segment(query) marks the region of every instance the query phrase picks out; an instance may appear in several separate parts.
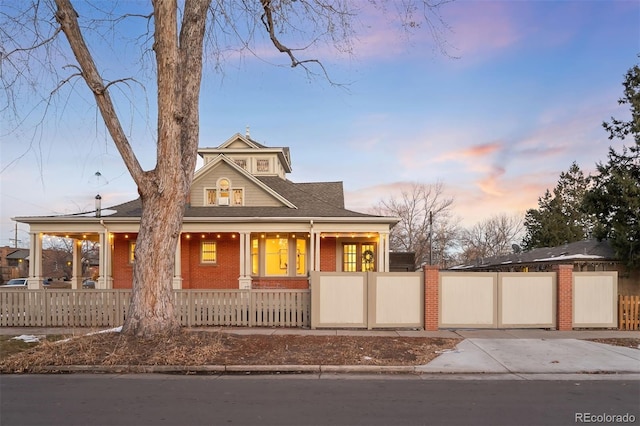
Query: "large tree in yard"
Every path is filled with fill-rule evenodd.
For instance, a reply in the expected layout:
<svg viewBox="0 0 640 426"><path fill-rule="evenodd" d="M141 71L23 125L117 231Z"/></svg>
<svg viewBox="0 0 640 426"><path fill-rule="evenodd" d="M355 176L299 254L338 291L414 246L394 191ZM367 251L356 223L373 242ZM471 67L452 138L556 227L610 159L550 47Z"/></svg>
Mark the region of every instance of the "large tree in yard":
<svg viewBox="0 0 640 426"><path fill-rule="evenodd" d="M199 139L199 100L206 40L211 41L211 57L220 59L220 47L229 48L229 40L235 38L237 49L250 49L256 33L260 30L276 50L284 54L292 67L301 67L309 73L327 76L324 66L315 59L297 59L301 49L324 42L340 49L349 49L357 7L372 5L384 10L385 5L396 8L405 28L412 29L424 24L437 41L442 23L438 14L438 7L445 2L424 0L352 2L347 0L155 0L149 5L124 2L124 6L137 7L136 12L119 12L115 2L79 2L80 14L69 0L44 0L4 3L0 15L1 80L8 95L2 113L17 109L22 100L10 96L23 78L27 85L40 85L39 73L49 73L58 76L57 87L44 89L55 92L62 86L84 81L92 94L107 130L137 187L142 204L141 220L135 251L132 300L122 332L140 337L175 331L179 326L173 307L172 282L175 251L181 229L184 209L195 169ZM156 73L157 90L149 88L157 97L156 163L153 168L144 170L134 152L130 138L123 128L123 109L113 97L114 89L139 82L129 76L108 79L102 74L86 33L105 21L111 31L125 22L143 29L137 39L142 45L142 59L152 58L152 71ZM48 49L53 42L61 49L72 49L66 64ZM297 50L288 46L306 46ZM102 40L110 38L100 33Z"/></svg>
<svg viewBox="0 0 640 426"><path fill-rule="evenodd" d="M597 224L593 234L599 239L608 238L618 257L631 269L640 269L640 67L636 65L626 73L624 84L624 96L619 100L620 104L629 105L632 117L627 121L612 118L610 122L602 123L609 134L609 139L615 138L624 140L628 137L632 137L632 143L618 151L610 147L607 163L598 163L597 172L593 177L593 187L585 196L585 208L596 216Z"/></svg>

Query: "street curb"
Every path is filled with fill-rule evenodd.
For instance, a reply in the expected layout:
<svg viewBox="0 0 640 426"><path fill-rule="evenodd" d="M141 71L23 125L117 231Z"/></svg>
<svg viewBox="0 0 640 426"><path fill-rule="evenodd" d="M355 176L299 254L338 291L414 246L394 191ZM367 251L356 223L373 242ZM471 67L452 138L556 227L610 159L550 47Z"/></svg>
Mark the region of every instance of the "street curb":
<svg viewBox="0 0 640 426"><path fill-rule="evenodd" d="M65 366L45 366L39 367L40 372L47 374L81 373L102 374L180 374L184 375L195 374L215 374L219 375L258 374L362 374L380 375L389 374L403 374L408 375L449 377L458 375L473 376L512 376L516 375L531 376L549 376L550 372L516 372L512 371L504 372L462 371L458 372L446 371L426 371L419 366L387 366L365 365L204 365L200 366L160 365L67 365ZM559 376L582 375L597 377L634 376L636 380L640 379L640 374L636 371L599 371L588 371L553 373L553 375ZM40 374L38 373L2 373L6 374Z"/></svg>
<svg viewBox="0 0 640 426"><path fill-rule="evenodd" d="M109 373L120 374L159 373L200 374L305 374L337 373L360 374L372 374L395 373L416 374L418 366L375 366L353 365L217 365L187 366L117 365L65 365L63 366L45 366L39 367L40 370L49 373ZM24 373L9 373L13 374L26 374Z"/></svg>

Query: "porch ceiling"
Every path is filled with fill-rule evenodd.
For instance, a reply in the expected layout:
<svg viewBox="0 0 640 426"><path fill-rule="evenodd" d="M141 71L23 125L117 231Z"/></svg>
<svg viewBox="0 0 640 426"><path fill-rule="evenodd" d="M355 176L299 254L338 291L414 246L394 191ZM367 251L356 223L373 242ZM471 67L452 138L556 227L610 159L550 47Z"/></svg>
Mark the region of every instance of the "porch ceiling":
<svg viewBox="0 0 640 426"><path fill-rule="evenodd" d="M78 240L83 240L95 242L99 242L99 233L77 232L60 232L48 233L46 232L42 234L46 237L53 237L66 238Z"/></svg>

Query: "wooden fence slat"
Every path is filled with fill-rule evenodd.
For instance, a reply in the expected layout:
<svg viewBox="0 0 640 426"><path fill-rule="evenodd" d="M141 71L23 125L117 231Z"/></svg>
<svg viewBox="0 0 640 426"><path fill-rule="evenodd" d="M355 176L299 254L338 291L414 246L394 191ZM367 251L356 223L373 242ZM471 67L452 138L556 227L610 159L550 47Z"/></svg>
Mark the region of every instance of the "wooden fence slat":
<svg viewBox="0 0 640 426"><path fill-rule="evenodd" d="M640 330L640 296L625 296L619 295L619 302L618 310L619 320L619 329L624 330Z"/></svg>

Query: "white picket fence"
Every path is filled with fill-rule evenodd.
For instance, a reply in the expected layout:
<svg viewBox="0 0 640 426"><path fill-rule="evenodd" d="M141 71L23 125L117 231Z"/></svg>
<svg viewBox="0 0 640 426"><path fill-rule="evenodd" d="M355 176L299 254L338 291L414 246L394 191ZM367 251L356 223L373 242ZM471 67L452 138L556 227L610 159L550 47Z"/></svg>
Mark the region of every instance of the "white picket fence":
<svg viewBox="0 0 640 426"><path fill-rule="evenodd" d="M202 326L308 327L310 323L310 291L305 290L264 289L266 290L174 290L175 306L182 325L191 327ZM93 290L43 289L34 290L18 289L0 289L0 327L115 327L123 324L131 298L131 290Z"/></svg>

